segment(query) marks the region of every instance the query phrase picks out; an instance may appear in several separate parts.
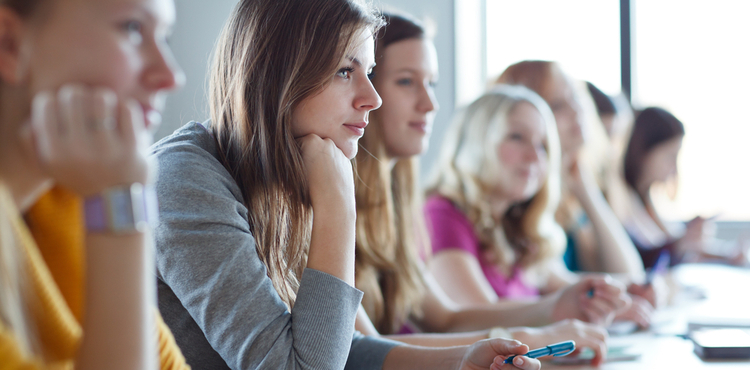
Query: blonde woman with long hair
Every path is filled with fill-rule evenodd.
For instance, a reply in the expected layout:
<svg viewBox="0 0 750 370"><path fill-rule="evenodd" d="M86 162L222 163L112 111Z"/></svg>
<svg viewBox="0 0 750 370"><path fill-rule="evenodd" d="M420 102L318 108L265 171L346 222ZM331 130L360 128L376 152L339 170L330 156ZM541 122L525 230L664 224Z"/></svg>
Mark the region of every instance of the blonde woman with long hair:
<svg viewBox="0 0 750 370"><path fill-rule="evenodd" d="M528 298L556 291L569 284L573 279L560 264L565 242L564 232L554 219L560 192L560 152L554 118L544 102L535 94L524 87L499 85L467 107L457 118L446 138L425 208L434 254L430 267L445 290L454 300L468 305L478 302L494 302L499 298L510 299Z"/></svg>
<svg viewBox="0 0 750 370"><path fill-rule="evenodd" d="M569 239L565 257L567 266L574 271L591 271L624 274L635 280L641 279L645 273L636 250L601 193L590 170L582 164L581 152L586 144L588 130L583 120L581 93L572 79L566 75L558 63L549 61L522 61L508 67L496 80L496 84L522 85L532 90L541 96L551 108L555 118L560 138L562 154L561 161L561 199L556 218L568 235Z"/></svg>
<svg viewBox="0 0 750 370"><path fill-rule="evenodd" d="M598 362L605 347L603 329L576 320L572 320L539 329L525 328L521 325L543 325L565 318L578 318L596 321L596 317L588 317L578 306L577 289L583 288L584 284L537 304L499 304L462 310L447 298L423 264L422 259L429 257L429 244L423 224L421 192L417 183L418 155L426 150L437 106L433 89L438 77L435 48L428 34L419 22L404 15L386 14L386 25L378 35L373 84L383 99L383 106L371 115L371 124L360 143L365 152L356 157L357 233L356 277L357 287L364 291L363 307L357 321L357 329L369 335L383 335L402 342L433 346L472 343L489 335L487 328L497 325L511 327L493 332L516 338L533 345L543 345L557 339L573 338L581 345L596 349ZM597 298L600 303L617 305L619 289L598 280L603 292L614 289L613 297ZM435 334L431 333L458 332L476 330L467 333ZM428 333L412 333L416 328Z"/></svg>
<svg viewBox="0 0 750 370"><path fill-rule="evenodd" d="M529 347L514 341L497 339L461 347L426 349L363 336L354 332L354 320L363 293L355 288L355 219L354 177L350 160L358 153L358 141L368 124L368 113L382 104L368 77L374 65L374 36L383 20L366 5L356 0L241 0L232 12L217 44L210 82L211 120L205 124L190 122L151 148L160 166L157 188L161 201L161 221L156 231L159 307L191 365L204 369L343 369L407 369L411 368L462 369L497 368L511 354L525 354ZM519 368L532 370L541 367L537 361L517 356Z"/></svg>
<svg viewBox="0 0 750 370"><path fill-rule="evenodd" d="M526 86L541 96L550 107L555 117L561 145L561 199L555 217L566 233L567 240L564 258L567 267L572 271L603 272L616 275L620 279L626 281L634 303L629 310L622 312L618 319L632 320L644 327L648 327L657 296L651 285L640 285L645 277L644 268L636 249L603 195L596 181L596 175L588 166L582 153L586 148L602 144L593 140L592 128L587 127L584 119L582 86L578 86L574 80L566 74L558 63L550 61L527 60L511 65L497 78L496 83Z"/></svg>
<svg viewBox="0 0 750 370"><path fill-rule="evenodd" d="M165 93L179 86L183 78L165 41L175 20L173 0L0 0L0 154L0 369L188 369L171 335L156 314L150 227L156 221L154 212L140 212L157 206L149 195L152 167L145 156L150 139L147 129L157 124Z"/></svg>

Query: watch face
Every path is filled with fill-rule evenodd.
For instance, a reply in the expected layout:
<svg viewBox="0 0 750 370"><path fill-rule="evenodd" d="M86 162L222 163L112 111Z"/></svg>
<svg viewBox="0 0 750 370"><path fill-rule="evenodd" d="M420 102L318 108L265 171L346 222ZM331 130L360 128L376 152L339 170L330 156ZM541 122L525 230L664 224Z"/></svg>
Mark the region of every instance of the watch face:
<svg viewBox="0 0 750 370"><path fill-rule="evenodd" d="M110 214L112 222L111 226L115 230L128 230L134 228L134 224L133 207L131 195L129 191L109 192Z"/></svg>

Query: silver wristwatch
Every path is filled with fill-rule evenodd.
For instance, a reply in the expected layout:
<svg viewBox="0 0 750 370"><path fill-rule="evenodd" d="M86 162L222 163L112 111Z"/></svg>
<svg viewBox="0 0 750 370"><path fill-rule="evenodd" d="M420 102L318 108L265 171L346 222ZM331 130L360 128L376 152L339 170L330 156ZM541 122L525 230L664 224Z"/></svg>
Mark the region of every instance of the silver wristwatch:
<svg viewBox="0 0 750 370"><path fill-rule="evenodd" d="M97 195L85 198L84 203L86 230L97 232L130 233L143 232L158 222L158 207L155 190L150 186L144 186L138 182L127 186L110 188Z"/></svg>

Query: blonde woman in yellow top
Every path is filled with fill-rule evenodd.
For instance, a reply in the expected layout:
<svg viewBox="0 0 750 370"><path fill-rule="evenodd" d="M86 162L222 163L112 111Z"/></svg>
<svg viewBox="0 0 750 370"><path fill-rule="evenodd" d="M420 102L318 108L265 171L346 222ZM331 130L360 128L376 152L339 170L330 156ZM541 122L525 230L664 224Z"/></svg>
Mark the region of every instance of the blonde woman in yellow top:
<svg viewBox="0 0 750 370"><path fill-rule="evenodd" d="M173 0L0 0L0 169L0 365L0 369L74 368L79 369L170 369L188 368L173 338L155 310L152 252L148 225L154 221L155 204L148 189L151 168L144 153L149 141L146 129L158 123L164 93L180 85L183 79L165 42L175 16Z"/></svg>

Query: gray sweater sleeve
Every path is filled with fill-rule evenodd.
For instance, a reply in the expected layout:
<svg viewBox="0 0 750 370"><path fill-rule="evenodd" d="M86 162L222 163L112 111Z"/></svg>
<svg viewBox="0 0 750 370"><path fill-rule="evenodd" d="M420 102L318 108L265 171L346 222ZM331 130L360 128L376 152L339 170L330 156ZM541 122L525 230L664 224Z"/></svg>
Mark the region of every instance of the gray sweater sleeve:
<svg viewBox="0 0 750 370"><path fill-rule="evenodd" d="M215 350L231 369L343 369L353 342L358 351L371 355L367 365L359 368L379 368L392 343L353 337L355 316L363 293L335 277L309 268L304 271L295 305L290 314L273 287L257 254L254 238L249 231L247 212L239 189L233 179L216 158L214 141L201 125L192 122L152 148L159 165L157 188L160 205L160 222L155 232L159 278L177 298L179 307L162 307L160 287L160 307L163 312L175 313L185 309L210 346L206 348L182 348L196 358L210 357ZM173 329L179 344L181 335L196 337L196 333L180 333L191 325ZM186 319L170 320L165 313L167 323Z"/></svg>

